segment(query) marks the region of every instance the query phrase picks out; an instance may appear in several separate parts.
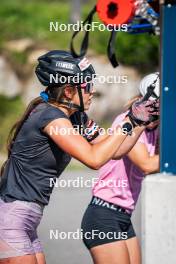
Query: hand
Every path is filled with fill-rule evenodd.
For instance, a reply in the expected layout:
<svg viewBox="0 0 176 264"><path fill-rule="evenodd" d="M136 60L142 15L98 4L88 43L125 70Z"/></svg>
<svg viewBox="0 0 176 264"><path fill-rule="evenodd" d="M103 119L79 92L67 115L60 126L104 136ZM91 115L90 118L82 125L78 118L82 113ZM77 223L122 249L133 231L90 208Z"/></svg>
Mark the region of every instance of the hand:
<svg viewBox="0 0 176 264"><path fill-rule="evenodd" d="M159 118L159 99L150 101L144 101L140 99L134 102L131 107L128 114L127 115L132 123L134 127L139 126L145 125L145 126L151 123L152 122L157 121Z"/></svg>
<svg viewBox="0 0 176 264"><path fill-rule="evenodd" d="M99 134L99 132L101 129L96 123L96 122L90 119L90 120L87 121L85 130L84 131L84 135L83 135L87 140L89 142L93 141Z"/></svg>

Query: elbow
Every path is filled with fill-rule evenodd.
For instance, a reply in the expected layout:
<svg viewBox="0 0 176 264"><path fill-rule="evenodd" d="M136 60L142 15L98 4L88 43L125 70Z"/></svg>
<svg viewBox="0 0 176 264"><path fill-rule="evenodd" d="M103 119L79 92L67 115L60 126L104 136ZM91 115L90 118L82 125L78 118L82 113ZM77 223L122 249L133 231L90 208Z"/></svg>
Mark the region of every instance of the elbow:
<svg viewBox="0 0 176 264"><path fill-rule="evenodd" d="M141 168L144 174L146 175L155 173L159 172L159 156L155 156L157 157L152 157L144 162L142 163Z"/></svg>
<svg viewBox="0 0 176 264"><path fill-rule="evenodd" d="M91 167L91 169L95 170L99 170L100 168L101 167L97 167L93 166L95 167Z"/></svg>
<svg viewBox="0 0 176 264"><path fill-rule="evenodd" d="M95 162L93 162L93 163L89 165L89 169L90 168L94 170L99 170L101 167L101 165Z"/></svg>
<svg viewBox="0 0 176 264"><path fill-rule="evenodd" d="M156 169L155 169L149 166L151 165L147 164L143 164L140 169L141 169L144 174L146 175L151 174L156 172Z"/></svg>
<svg viewBox="0 0 176 264"><path fill-rule="evenodd" d="M98 164L94 166L94 170L98 170L103 166Z"/></svg>
<svg viewBox="0 0 176 264"><path fill-rule="evenodd" d="M143 173L146 175L148 175L152 173L152 171L148 169L144 169L146 170L143 170Z"/></svg>
<svg viewBox="0 0 176 264"><path fill-rule="evenodd" d="M119 160L123 158L123 155L117 155L113 157L112 160Z"/></svg>
<svg viewBox="0 0 176 264"><path fill-rule="evenodd" d="M87 163L86 165L90 168L94 170L98 170L108 161L106 157L103 156L105 155L101 155L97 153L91 153L91 155L86 157L87 159Z"/></svg>
<svg viewBox="0 0 176 264"><path fill-rule="evenodd" d="M101 161L98 159L90 159L92 160L88 163L90 164L87 164L88 167L94 170L99 170L102 166L103 165Z"/></svg>

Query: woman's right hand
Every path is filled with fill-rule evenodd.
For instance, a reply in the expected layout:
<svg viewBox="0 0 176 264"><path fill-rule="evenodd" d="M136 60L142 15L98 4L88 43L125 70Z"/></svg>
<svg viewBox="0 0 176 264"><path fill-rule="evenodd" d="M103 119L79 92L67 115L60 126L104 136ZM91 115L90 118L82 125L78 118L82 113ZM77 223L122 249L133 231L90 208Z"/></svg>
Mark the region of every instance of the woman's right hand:
<svg viewBox="0 0 176 264"><path fill-rule="evenodd" d="M133 103L128 114L127 115L135 128L137 126L145 125L145 126L159 119L159 99L150 101L151 100L145 101L142 100L144 99L139 99Z"/></svg>

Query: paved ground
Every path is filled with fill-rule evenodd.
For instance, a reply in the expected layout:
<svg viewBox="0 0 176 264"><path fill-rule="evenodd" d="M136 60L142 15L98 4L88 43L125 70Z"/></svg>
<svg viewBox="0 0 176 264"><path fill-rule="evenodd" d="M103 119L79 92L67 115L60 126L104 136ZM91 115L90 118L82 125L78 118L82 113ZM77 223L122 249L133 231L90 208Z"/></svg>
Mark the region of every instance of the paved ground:
<svg viewBox="0 0 176 264"><path fill-rule="evenodd" d="M44 209L44 216L42 220L41 224L39 228L39 235L43 243L47 260L47 264L79 264L81 263L88 264L92 263L91 259L87 250L82 243L81 239L50 239L50 230L52 230L56 233L57 232L67 232L69 231L74 232L80 229L80 225L83 213L91 197L91 189L86 187L82 188L71 187L69 188L60 187L56 187L53 193L51 198L50 205ZM68 171L61 176L60 180L78 179L77 177L81 178L82 176L86 180L92 177L96 177L97 173L91 170L84 171L72 172ZM140 238L140 201L139 201L137 210L133 218L133 222L137 233Z"/></svg>

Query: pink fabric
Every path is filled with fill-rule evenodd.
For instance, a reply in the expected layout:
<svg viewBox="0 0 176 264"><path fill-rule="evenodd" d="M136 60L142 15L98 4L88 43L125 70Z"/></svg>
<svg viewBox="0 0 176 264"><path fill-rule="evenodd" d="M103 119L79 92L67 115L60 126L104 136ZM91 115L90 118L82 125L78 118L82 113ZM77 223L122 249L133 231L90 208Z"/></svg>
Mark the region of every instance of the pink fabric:
<svg viewBox="0 0 176 264"><path fill-rule="evenodd" d="M118 160L111 160L102 167L99 171L99 176L98 180L95 184L92 191L93 195L112 203L116 204L123 207L127 209L131 212L134 210L139 195L141 190L141 186L144 176L143 172L134 165L126 155L122 159ZM150 155L151 156L155 154L155 147L158 135L158 128L149 132L146 130L142 133L136 144L141 143L145 144ZM123 113L116 118L112 126L113 127L117 126L125 117L126 113Z"/></svg>

